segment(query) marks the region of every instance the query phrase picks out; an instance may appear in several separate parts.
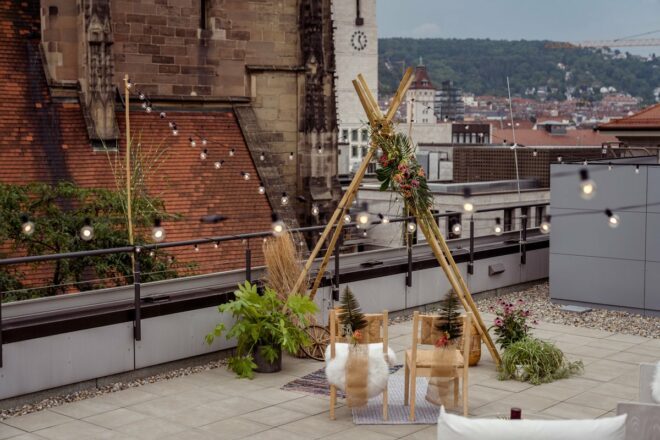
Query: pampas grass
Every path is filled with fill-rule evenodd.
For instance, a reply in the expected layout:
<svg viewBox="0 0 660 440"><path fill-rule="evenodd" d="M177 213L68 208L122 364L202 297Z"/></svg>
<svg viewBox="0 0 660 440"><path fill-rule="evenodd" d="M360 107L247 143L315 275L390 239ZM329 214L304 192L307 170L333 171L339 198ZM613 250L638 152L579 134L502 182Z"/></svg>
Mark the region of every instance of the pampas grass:
<svg viewBox="0 0 660 440"><path fill-rule="evenodd" d="M266 271L265 284L277 292L279 297L285 300L288 295L292 293L296 293L304 295L309 284L309 275L305 276L299 292L291 292L294 286L303 269L301 251L296 247L291 233L286 233L279 236L268 238L263 245L263 250L266 266Z"/></svg>

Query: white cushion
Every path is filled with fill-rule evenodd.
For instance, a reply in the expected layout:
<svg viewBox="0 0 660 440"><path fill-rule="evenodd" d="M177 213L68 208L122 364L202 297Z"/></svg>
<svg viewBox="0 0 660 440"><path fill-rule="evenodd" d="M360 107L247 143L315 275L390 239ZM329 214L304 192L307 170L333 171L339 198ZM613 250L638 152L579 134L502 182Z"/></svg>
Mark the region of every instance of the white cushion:
<svg viewBox="0 0 660 440"><path fill-rule="evenodd" d="M625 431L626 415L598 419L574 420L535 420L525 419L523 414L523 420L485 419L466 418L461 416L446 413L442 406L438 422L437 440L564 440L625 440Z"/></svg>
<svg viewBox="0 0 660 440"><path fill-rule="evenodd" d="M388 354L386 359L383 352L383 347L382 343L373 343L368 345L368 354L369 362L367 392L369 398L379 395L386 387L389 377L389 366L396 364L396 355L392 349L388 346ZM326 365L326 375L329 383L336 386L340 390L345 391L345 367L349 351L349 344L345 343L336 343L335 359L330 359L330 345L326 349L325 355Z"/></svg>
<svg viewBox="0 0 660 440"><path fill-rule="evenodd" d="M653 380L651 384L651 394L652 400L656 403L660 403L660 361L656 366L654 375Z"/></svg>

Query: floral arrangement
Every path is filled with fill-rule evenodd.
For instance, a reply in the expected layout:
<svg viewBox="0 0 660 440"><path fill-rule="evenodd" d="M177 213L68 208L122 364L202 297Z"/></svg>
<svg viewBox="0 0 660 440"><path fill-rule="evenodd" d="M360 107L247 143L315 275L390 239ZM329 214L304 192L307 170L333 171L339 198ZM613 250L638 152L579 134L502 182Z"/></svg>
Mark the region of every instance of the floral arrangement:
<svg viewBox="0 0 660 440"><path fill-rule="evenodd" d="M529 332L532 327L527 322L532 318L530 310L525 308L525 303L523 299L519 299L514 303L510 303L500 299L497 307L492 307L488 310L497 314L492 327L497 338L496 342L502 349L506 349L511 345L526 338ZM531 324L538 324L537 320L533 320Z"/></svg>
<svg viewBox="0 0 660 440"><path fill-rule="evenodd" d="M389 136L375 131L371 133L374 141L382 151L379 161L381 166L377 171L377 177L381 184L380 191L392 190L400 194L404 200L406 208L414 214L422 215L428 212L433 202L433 196L428 186L424 170L417 161L415 154L415 150L407 136L399 133Z"/></svg>

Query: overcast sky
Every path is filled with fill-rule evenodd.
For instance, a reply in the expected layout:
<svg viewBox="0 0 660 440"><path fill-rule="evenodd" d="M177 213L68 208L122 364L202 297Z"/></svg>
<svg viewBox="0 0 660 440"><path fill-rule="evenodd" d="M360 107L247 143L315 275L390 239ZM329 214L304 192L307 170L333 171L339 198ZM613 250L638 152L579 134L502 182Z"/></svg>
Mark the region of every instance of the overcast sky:
<svg viewBox="0 0 660 440"><path fill-rule="evenodd" d="M420 38L474 38L572 41L612 39L660 29L660 0L449 0L377 0L379 37L391 37L400 36ZM660 53L660 47L646 49L650 52ZM649 36L660 39L660 32Z"/></svg>

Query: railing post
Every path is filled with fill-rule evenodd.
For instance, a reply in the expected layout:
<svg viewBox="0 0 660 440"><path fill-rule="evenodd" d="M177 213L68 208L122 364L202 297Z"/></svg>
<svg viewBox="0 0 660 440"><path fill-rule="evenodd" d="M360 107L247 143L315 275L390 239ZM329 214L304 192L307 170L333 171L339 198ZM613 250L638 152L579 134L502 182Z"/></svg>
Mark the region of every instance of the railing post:
<svg viewBox="0 0 660 440"><path fill-rule="evenodd" d="M407 247L407 256L408 268L406 278L406 287L412 287L412 273L413 269L412 250L412 234L408 232L406 227ZM406 225L407 227L407 222Z"/></svg>
<svg viewBox="0 0 660 440"><path fill-rule="evenodd" d="M521 264L526 264L526 253L527 231L527 219L528 219L526 214L525 214L521 216L522 224L522 229L521 252Z"/></svg>
<svg viewBox="0 0 660 440"><path fill-rule="evenodd" d="M4 367L3 366L3 351L2 326L2 301L4 293L0 290L0 368Z"/></svg>
<svg viewBox="0 0 660 440"><path fill-rule="evenodd" d="M141 250L140 246L134 249L134 286L134 338L137 342L141 340L141 293L140 289L141 285L140 256Z"/></svg>
<svg viewBox="0 0 660 440"><path fill-rule="evenodd" d="M474 272L474 217L472 216L470 217L469 232L469 261L467 267L467 273L473 276Z"/></svg>
<svg viewBox="0 0 660 440"><path fill-rule="evenodd" d="M340 297L340 248L342 244L343 240L344 232L342 231L334 250L334 280L332 294L332 301L339 301Z"/></svg>
<svg viewBox="0 0 660 440"><path fill-rule="evenodd" d="M245 252L245 256L246 276L246 281L250 282L251 283L252 282L251 277L251 253L250 242L249 237L246 241L247 245Z"/></svg>

